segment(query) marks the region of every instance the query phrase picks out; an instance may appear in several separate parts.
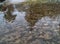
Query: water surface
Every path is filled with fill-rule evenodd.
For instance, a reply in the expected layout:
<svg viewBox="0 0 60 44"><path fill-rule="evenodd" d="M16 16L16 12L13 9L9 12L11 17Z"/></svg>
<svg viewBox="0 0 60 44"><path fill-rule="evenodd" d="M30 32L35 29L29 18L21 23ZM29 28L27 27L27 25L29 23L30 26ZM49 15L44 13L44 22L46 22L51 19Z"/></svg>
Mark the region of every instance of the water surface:
<svg viewBox="0 0 60 44"><path fill-rule="evenodd" d="M8 10L6 13L2 12L0 12L0 44L60 44L60 13L59 10L60 12L59 6L60 8L60 4L51 4L53 5L49 4L41 4L43 5L39 4L34 4L36 5L33 4L31 5L21 5L23 6L19 5L14 5L10 6L12 5L7 6Z"/></svg>

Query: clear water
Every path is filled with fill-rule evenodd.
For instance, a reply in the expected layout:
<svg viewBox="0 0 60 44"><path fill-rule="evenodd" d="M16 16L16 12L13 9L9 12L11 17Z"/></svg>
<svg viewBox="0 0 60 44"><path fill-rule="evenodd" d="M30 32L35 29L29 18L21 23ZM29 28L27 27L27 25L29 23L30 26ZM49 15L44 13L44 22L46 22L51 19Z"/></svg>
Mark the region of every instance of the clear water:
<svg viewBox="0 0 60 44"><path fill-rule="evenodd" d="M11 7L8 7L8 11L6 13L2 12L0 12L0 44L60 44L60 14L58 10L58 12L56 11L54 12L50 11L48 15L48 13L44 13L45 11L47 12L49 11L45 10L44 12L42 9L41 11L41 15L40 12L40 8L37 6L28 6L30 5L26 6L13 5L13 8L14 10L11 9ZM48 6L47 10L48 8L49 8ZM58 13L55 13L56 12Z"/></svg>

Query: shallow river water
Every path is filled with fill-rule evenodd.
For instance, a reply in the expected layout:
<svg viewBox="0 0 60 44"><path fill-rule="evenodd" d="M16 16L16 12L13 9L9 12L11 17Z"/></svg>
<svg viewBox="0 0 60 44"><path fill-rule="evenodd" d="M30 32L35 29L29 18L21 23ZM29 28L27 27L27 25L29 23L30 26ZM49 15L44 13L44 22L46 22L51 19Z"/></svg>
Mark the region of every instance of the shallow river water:
<svg viewBox="0 0 60 44"><path fill-rule="evenodd" d="M59 11L60 9L59 8L57 9L53 12L54 8L53 10L51 5L47 6L47 7L46 11L43 7L41 11L41 7L40 9L41 6L37 5L33 5L29 6L31 5L27 6L29 5L24 5L20 7L19 5L11 5L13 6L10 5L6 8L8 8L8 11L6 12L0 12L0 44L60 44L60 15ZM59 4L58 6L60 7ZM52 12L51 10L52 8Z"/></svg>

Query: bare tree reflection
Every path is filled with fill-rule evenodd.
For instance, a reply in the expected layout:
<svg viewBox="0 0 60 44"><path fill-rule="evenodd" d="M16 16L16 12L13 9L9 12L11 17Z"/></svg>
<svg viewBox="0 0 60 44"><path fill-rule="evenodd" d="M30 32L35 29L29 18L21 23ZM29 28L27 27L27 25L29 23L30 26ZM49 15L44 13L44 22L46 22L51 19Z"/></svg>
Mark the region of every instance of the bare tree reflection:
<svg viewBox="0 0 60 44"><path fill-rule="evenodd" d="M7 5L8 10L5 15L4 18L9 22L15 20L16 15L12 15L13 9L14 11L13 5L9 5L8 7Z"/></svg>
<svg viewBox="0 0 60 44"><path fill-rule="evenodd" d="M27 14L25 18L27 21L28 22L29 22L31 27L33 27L38 20L38 19L42 19L40 18L47 16L52 17L57 15L55 14L60 14L59 10L60 10L59 6L60 7L58 4L55 4L37 4L39 3L35 4L29 5L31 6L27 9L27 13L25 14ZM57 5L58 5L58 9L57 6Z"/></svg>

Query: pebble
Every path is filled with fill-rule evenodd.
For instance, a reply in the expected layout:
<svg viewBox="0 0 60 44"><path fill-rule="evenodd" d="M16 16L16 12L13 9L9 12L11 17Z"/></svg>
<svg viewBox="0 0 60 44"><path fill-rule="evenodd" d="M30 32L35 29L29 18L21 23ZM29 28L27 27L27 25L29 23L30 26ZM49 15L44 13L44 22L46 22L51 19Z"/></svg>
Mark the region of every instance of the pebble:
<svg viewBox="0 0 60 44"><path fill-rule="evenodd" d="M53 21L53 24L59 24L59 22L57 21Z"/></svg>
<svg viewBox="0 0 60 44"><path fill-rule="evenodd" d="M32 33L32 31L29 31L29 33Z"/></svg>
<svg viewBox="0 0 60 44"><path fill-rule="evenodd" d="M43 25L47 26L49 24L46 23Z"/></svg>

